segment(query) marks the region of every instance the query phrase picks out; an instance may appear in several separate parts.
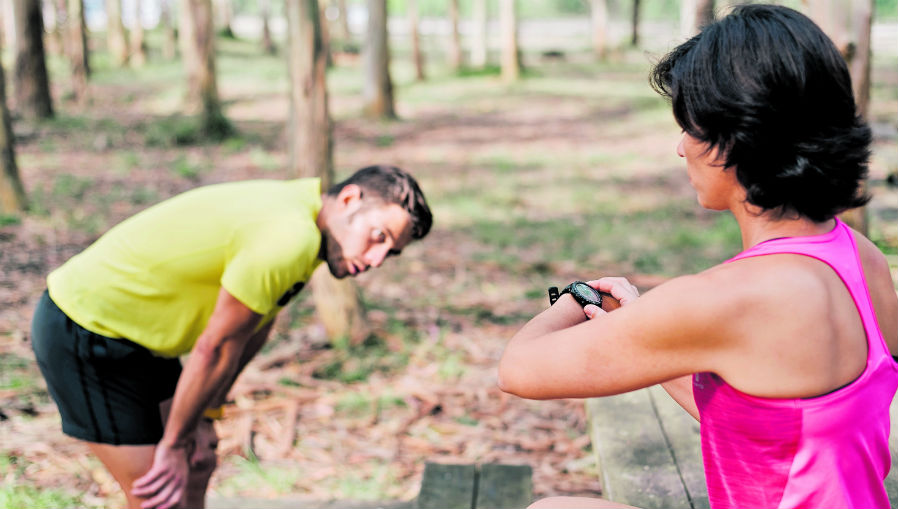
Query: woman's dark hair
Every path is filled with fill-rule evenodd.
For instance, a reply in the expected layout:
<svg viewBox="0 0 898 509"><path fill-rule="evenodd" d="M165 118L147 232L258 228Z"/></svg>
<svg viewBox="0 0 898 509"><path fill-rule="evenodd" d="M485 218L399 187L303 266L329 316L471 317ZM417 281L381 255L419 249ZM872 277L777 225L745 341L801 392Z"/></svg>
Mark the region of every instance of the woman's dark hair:
<svg viewBox="0 0 898 509"><path fill-rule="evenodd" d="M413 239L421 239L428 233L432 225L432 215L423 193L415 179L404 171L394 166L374 165L357 170L352 176L332 186L326 193L331 196L336 196L347 185L351 184L358 185L363 191L363 196L371 196L386 203L396 204L404 208L410 215Z"/></svg>
<svg viewBox="0 0 898 509"><path fill-rule="evenodd" d="M652 70L649 80L656 91L671 100L674 115L679 125L690 135L719 149L725 166L735 169L738 180L747 190L747 201L766 210L778 210L780 214L797 213L818 222L830 219L842 211L865 204L870 197L860 193L862 181L866 178L871 139L870 129L857 113L847 66L831 40L806 16L790 8L766 5L742 5L669 53Z"/></svg>

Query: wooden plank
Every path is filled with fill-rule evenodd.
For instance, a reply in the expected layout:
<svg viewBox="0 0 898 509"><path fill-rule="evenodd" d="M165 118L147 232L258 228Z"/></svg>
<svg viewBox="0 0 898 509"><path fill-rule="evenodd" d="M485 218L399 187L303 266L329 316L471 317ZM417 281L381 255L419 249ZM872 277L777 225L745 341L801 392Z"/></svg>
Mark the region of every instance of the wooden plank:
<svg viewBox="0 0 898 509"><path fill-rule="evenodd" d="M586 404L590 422L591 437L600 471L604 497L614 501L648 509L664 509L691 508L686 489L676 466L675 461L660 424L648 388L610 397L588 399Z"/></svg>
<svg viewBox="0 0 898 509"><path fill-rule="evenodd" d="M476 465L441 464L428 462L425 466L420 490L416 502L416 507L420 509L473 509L475 493L476 471Z"/></svg>
<svg viewBox="0 0 898 509"><path fill-rule="evenodd" d="M497 509L524 508L532 503L532 468L528 465L483 464L481 466L477 489L476 501L474 505L475 509Z"/></svg>
<svg viewBox="0 0 898 509"><path fill-rule="evenodd" d="M664 433L667 439L693 509L710 509L708 498L706 480L704 473L699 423L674 400L667 393L659 384L648 389Z"/></svg>

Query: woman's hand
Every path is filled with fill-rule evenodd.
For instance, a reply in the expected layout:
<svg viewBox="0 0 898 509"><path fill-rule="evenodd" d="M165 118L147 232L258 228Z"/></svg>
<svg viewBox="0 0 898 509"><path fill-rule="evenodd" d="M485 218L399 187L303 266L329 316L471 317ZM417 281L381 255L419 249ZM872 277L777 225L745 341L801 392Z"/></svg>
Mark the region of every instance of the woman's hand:
<svg viewBox="0 0 898 509"><path fill-rule="evenodd" d="M633 285L624 277L606 277L595 280L588 281L587 284L600 291L610 294L624 306L636 300L639 296L638 289ZM588 320L607 313L606 311L595 305L589 304L582 308Z"/></svg>

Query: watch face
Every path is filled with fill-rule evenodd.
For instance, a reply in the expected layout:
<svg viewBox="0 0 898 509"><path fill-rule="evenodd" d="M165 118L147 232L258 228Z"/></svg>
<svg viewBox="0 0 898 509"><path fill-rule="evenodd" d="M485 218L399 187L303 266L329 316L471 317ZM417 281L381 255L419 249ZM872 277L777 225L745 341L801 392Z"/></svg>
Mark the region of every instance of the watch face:
<svg viewBox="0 0 898 509"><path fill-rule="evenodd" d="M571 289L571 293L579 300L601 306L602 297L598 290L593 288L587 284L582 282L577 282L572 284Z"/></svg>

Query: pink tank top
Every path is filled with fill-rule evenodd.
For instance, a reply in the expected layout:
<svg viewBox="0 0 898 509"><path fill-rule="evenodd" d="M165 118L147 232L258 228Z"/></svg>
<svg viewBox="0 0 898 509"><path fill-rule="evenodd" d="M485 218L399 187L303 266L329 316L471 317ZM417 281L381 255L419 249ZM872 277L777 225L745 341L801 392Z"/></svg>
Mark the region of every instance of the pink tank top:
<svg viewBox="0 0 898 509"><path fill-rule="evenodd" d="M883 482L890 468L889 435L889 406L898 386L898 367L891 357L877 322L851 230L837 218L835 228L829 233L817 236L776 239L759 244L732 258L729 262L749 257L783 253L806 255L827 263L840 277L851 294L865 328L868 346L866 369L852 383L826 395L805 399L776 399L755 397L736 390L714 373L693 374L693 393L700 413L702 450L711 508L890 508Z"/></svg>

